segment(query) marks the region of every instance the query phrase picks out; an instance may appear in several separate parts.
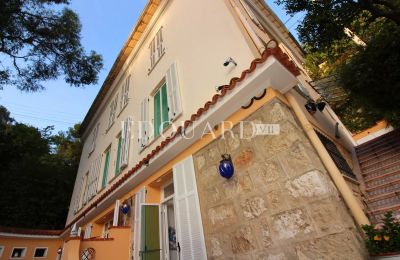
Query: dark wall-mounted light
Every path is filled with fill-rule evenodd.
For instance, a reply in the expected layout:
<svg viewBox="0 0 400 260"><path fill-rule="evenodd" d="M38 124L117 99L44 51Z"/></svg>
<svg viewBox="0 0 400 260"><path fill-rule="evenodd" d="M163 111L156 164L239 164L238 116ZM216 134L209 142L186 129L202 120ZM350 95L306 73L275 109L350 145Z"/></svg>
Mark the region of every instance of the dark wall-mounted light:
<svg viewBox="0 0 400 260"><path fill-rule="evenodd" d="M231 57L229 57L224 61L223 66L227 67L230 63L235 64L233 65L237 66L237 64L233 58Z"/></svg>
<svg viewBox="0 0 400 260"><path fill-rule="evenodd" d="M230 154L224 154L220 156L222 156L222 160L220 161L219 170L220 175L225 178L228 179L232 177L234 173L234 169L233 162L232 162Z"/></svg>
<svg viewBox="0 0 400 260"><path fill-rule="evenodd" d="M317 111L317 109L321 112L323 111L326 105L326 102L322 101L324 100L319 100L315 101L311 99L309 99L305 105L306 110L312 115Z"/></svg>

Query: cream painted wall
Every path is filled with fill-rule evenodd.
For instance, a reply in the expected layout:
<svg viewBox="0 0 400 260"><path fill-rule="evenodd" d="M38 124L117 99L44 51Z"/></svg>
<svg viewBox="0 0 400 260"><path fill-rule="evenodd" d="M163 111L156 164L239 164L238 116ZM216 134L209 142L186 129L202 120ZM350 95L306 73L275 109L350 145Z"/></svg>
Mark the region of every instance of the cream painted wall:
<svg viewBox="0 0 400 260"><path fill-rule="evenodd" d="M173 62L177 61L183 112L177 121L189 119L192 114L215 94L215 87L220 85L227 84L232 77L239 76L242 71L248 68L251 62L257 55L248 38L233 15L227 2L211 0L194 1L188 0L170 0L166 2L166 7L140 48L137 53L133 52L126 65L127 69L121 72L105 99L84 133L85 140L79 168L67 222L72 221L75 198L82 176L87 172L94 158L105 151L111 144L111 153L109 175L111 182L115 171L117 137L121 129L120 122L132 115L134 120L139 120L140 110L140 102L151 93L164 76L167 70ZM121 96L122 84L127 74L131 74L129 97L129 102L126 108L118 115L113 126L107 131L110 101L117 95ZM164 46L166 50L164 55L148 76L148 69L150 65L148 45L162 25L163 29ZM156 140L139 154L136 132L137 125L134 124L132 131L133 136L130 145L129 164L123 173L134 166L140 159L160 143L162 137ZM89 157L89 152L91 144L90 133L98 121L100 125L95 150ZM222 64L227 57L232 57L238 64L237 68L232 65L225 68ZM99 180L100 187L103 170L104 159L103 157Z"/></svg>

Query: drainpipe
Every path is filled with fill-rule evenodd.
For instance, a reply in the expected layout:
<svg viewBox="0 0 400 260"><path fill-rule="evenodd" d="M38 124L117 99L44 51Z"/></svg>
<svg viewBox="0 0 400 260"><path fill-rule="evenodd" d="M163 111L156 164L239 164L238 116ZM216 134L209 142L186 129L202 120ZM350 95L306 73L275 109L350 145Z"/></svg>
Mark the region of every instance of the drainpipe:
<svg viewBox="0 0 400 260"><path fill-rule="evenodd" d="M254 31L249 24L249 23L244 16L234 0L229 0L230 3L232 7L235 11L239 18L241 22L251 39L255 45L259 53L262 54L265 49L265 47Z"/></svg>
<svg viewBox="0 0 400 260"><path fill-rule="evenodd" d="M318 154L331 177L336 186L359 226L369 224L371 224L354 196L352 191L347 184L343 176L335 164L320 140L315 132L313 127L307 119L306 116L300 107L292 93L295 90L291 89L290 91L285 94L285 96L287 99L298 119L300 123Z"/></svg>

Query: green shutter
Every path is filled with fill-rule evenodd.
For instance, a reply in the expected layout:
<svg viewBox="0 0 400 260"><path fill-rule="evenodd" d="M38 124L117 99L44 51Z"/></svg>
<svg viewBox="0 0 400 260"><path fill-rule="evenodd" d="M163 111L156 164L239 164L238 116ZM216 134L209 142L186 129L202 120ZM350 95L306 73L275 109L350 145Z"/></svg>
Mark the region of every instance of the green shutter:
<svg viewBox="0 0 400 260"><path fill-rule="evenodd" d="M110 151L109 149L106 153L104 166L102 182L102 188L105 188L107 183L107 179L109 163L110 155Z"/></svg>
<svg viewBox="0 0 400 260"><path fill-rule="evenodd" d="M141 259L146 260L160 260L159 225L159 205L142 205L141 222Z"/></svg>
<svg viewBox="0 0 400 260"><path fill-rule="evenodd" d="M163 129L167 127L169 124L168 107L168 103L167 90L166 83L164 83L164 84L161 88L161 99L162 107L161 106L162 114L162 119Z"/></svg>
<svg viewBox="0 0 400 260"><path fill-rule="evenodd" d="M160 97L160 91L159 91L155 94L154 99L154 137L157 137L160 133L161 118L160 107L161 98Z"/></svg>
<svg viewBox="0 0 400 260"><path fill-rule="evenodd" d="M116 164L115 175L117 176L119 175L121 171L120 170L120 163L121 149L121 145L122 139L121 135L118 139L117 156L116 160Z"/></svg>

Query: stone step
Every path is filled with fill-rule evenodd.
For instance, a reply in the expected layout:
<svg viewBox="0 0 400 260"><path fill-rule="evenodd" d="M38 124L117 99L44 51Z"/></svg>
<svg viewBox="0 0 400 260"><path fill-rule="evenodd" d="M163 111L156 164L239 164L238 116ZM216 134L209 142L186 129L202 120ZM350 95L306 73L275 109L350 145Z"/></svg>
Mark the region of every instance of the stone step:
<svg viewBox="0 0 400 260"><path fill-rule="evenodd" d="M396 181L396 180L400 180L400 171L396 171L398 172L395 172L383 175L384 176L379 176L370 181L366 182L366 187L369 188L370 188L388 183Z"/></svg>
<svg viewBox="0 0 400 260"><path fill-rule="evenodd" d="M400 180L397 180L392 182L384 184L369 188L366 188L366 191L368 195L368 197L374 197L380 195L386 194L392 192L399 191L400 189Z"/></svg>
<svg viewBox="0 0 400 260"><path fill-rule="evenodd" d="M372 177L370 176L365 176L367 177L371 177L367 179L365 178L364 177L364 182L367 183L373 182L378 180L385 179L393 175L395 175L400 174L400 170L394 170L394 171Z"/></svg>
<svg viewBox="0 0 400 260"><path fill-rule="evenodd" d="M369 156L364 158L361 161L359 157L359 163L362 164L367 163L372 161L373 162L377 159L379 159L384 158L388 156L393 156L391 155L400 153L400 145L396 147L396 148L388 150L384 152L382 152L378 154L373 154Z"/></svg>
<svg viewBox="0 0 400 260"><path fill-rule="evenodd" d="M389 194L392 196L382 196L382 199L376 200L372 202L368 202L368 206L369 210L376 210L381 208L385 208L397 205L398 204L400 204L400 194L397 194L394 192Z"/></svg>
<svg viewBox="0 0 400 260"><path fill-rule="evenodd" d="M398 169L400 169L400 161L394 161L396 162L379 167L379 168L368 171L365 171L361 170L362 174L365 178L369 177L372 178L377 176L386 174L386 173L394 171Z"/></svg>
<svg viewBox="0 0 400 260"><path fill-rule="evenodd" d="M400 152L396 152L398 153L389 153L385 155L387 156L382 156L379 158L375 158L368 161L367 162L369 163L360 163L360 166L362 171L366 171L376 169L385 165L393 163L397 161L400 161Z"/></svg>
<svg viewBox="0 0 400 260"><path fill-rule="evenodd" d="M391 142L387 143L383 143L382 146L378 147L376 147L376 149L371 150L364 153L357 152L357 157L358 157L360 161L366 161L364 160L373 158L382 153L390 152L394 152L394 153L398 151L398 147L400 144L400 142Z"/></svg>
<svg viewBox="0 0 400 260"><path fill-rule="evenodd" d="M375 138L376 139L371 140L356 147L356 151L360 153L363 153L374 148L378 147L384 143L391 142L394 140L399 140L400 138L400 136L399 131L393 131L391 132L386 134Z"/></svg>

